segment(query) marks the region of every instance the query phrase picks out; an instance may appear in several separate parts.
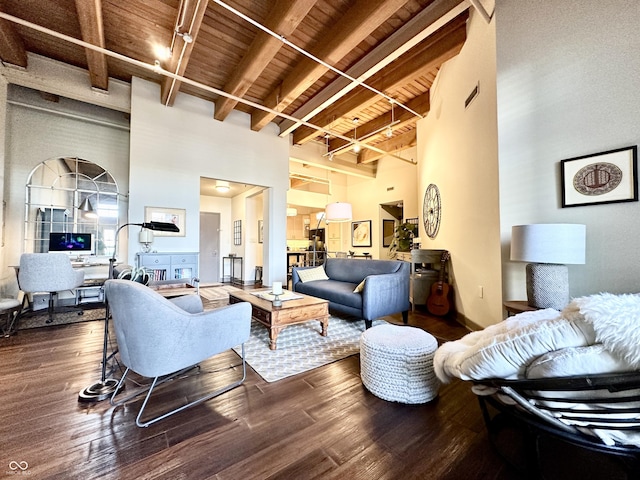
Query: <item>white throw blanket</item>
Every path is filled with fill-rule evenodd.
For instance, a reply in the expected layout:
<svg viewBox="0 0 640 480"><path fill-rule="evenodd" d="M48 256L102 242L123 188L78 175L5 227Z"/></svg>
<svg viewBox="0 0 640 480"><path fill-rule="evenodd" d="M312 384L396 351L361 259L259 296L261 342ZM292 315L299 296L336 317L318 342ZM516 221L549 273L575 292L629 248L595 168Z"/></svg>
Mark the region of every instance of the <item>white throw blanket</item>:
<svg viewBox="0 0 640 480"><path fill-rule="evenodd" d="M640 366L640 295L603 293L574 299L562 312L549 309L523 313L480 331L471 333L459 340L443 344L436 352L434 358L434 370L441 381L446 382L455 377L465 380L480 380L492 378L516 379L608 373L639 370ZM598 436L607 444L617 443L640 446L640 434L634 431L598 429L598 420L602 413L593 413L593 421L562 421ZM615 393L604 393L600 404L583 404L574 400L584 393L567 391L565 397L575 399L564 406L568 409L582 410L581 418L587 417L586 411L594 407L610 409L608 416L617 415L633 424L638 424L634 413L615 413L618 405L609 401ZM549 402L534 402L544 410ZM480 394L493 394L492 390L475 393Z"/></svg>
<svg viewBox="0 0 640 480"><path fill-rule="evenodd" d="M609 293L603 293L596 295L592 295L574 299L562 312L563 317L575 322L586 322L592 326L596 336L595 341L602 344L615 356L625 361L633 369L640 369L640 295L634 294L624 294L616 295Z"/></svg>
<svg viewBox="0 0 640 480"><path fill-rule="evenodd" d="M640 295L629 294L615 295L608 292L574 299L562 312L550 309L522 313L479 331L470 333L459 340L443 344L434 355L434 369L440 380L446 383L455 377L465 380L480 380L490 378L524 378L527 367L541 355L567 348L583 347L601 343L616 361L616 372L621 369L632 370L640 368ZM594 348L592 358L583 360L597 362L602 351Z"/></svg>

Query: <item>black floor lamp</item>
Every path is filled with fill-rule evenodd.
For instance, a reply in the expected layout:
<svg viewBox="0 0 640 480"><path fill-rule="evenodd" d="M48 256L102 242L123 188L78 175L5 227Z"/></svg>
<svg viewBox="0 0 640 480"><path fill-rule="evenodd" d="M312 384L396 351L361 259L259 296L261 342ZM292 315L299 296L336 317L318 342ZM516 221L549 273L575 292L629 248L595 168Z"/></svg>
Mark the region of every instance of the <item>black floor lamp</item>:
<svg viewBox="0 0 640 480"><path fill-rule="evenodd" d="M89 386L80 391L78 401L83 403L88 402L99 402L108 398L116 391L119 380L111 378L107 378L107 363L117 352L117 350L108 355L109 319L110 314L108 300L105 296L105 321L103 351L102 368L100 381ZM115 264L116 260L117 244L118 235L123 228L129 226L139 226L150 230L170 232L179 232L179 228L175 224L166 222L147 222L143 223L128 223L121 226L116 230L113 254L109 260L109 268L108 279L113 278Z"/></svg>

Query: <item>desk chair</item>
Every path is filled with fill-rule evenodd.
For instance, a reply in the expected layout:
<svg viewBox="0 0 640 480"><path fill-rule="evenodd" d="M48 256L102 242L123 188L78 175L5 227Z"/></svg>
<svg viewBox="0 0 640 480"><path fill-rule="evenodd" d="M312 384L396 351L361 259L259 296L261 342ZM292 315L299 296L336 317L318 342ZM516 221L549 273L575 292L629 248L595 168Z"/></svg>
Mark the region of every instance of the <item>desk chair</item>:
<svg viewBox="0 0 640 480"><path fill-rule="evenodd" d="M54 312L54 299L56 294L61 291L74 289L81 286L84 282L84 272L80 270L74 270L68 256L64 253L26 253L21 255L18 276L18 286L26 294L40 292L49 292L48 313L49 317L46 323L52 323Z"/></svg>

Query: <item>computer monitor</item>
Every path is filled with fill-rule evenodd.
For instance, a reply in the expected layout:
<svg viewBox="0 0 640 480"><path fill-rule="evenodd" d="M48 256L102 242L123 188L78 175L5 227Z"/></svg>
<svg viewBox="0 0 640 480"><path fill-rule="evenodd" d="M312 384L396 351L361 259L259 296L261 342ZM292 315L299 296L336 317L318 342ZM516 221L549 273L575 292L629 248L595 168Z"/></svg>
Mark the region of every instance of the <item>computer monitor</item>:
<svg viewBox="0 0 640 480"><path fill-rule="evenodd" d="M73 255L91 255L93 252L93 243L92 234L88 233L75 233L51 232L49 235L49 252L67 252Z"/></svg>

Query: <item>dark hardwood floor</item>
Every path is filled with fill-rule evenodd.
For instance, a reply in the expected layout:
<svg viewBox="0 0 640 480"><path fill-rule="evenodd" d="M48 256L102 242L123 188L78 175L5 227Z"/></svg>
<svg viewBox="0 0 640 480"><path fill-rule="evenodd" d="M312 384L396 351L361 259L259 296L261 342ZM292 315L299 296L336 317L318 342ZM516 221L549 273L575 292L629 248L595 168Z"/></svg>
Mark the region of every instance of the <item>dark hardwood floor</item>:
<svg viewBox="0 0 640 480"><path fill-rule="evenodd" d="M425 405L406 405L384 401L367 392L360 383L358 355L275 383L266 383L249 368L246 383L222 396L142 429L134 425L139 402L114 409L108 401L87 405L77 403L78 391L99 379L103 332L103 321L89 322L19 331L15 336L0 339L0 477L20 473L19 463L33 479L139 479L333 479L521 479L490 448L478 404L467 383L458 381L442 386L438 399ZM203 363L201 374L167 385L156 400L165 405L176 404L239 374L239 357L230 351ZM467 331L453 321L427 316L423 310L410 314L410 324L427 330L441 341L457 339ZM401 324L400 315L386 319Z"/></svg>

